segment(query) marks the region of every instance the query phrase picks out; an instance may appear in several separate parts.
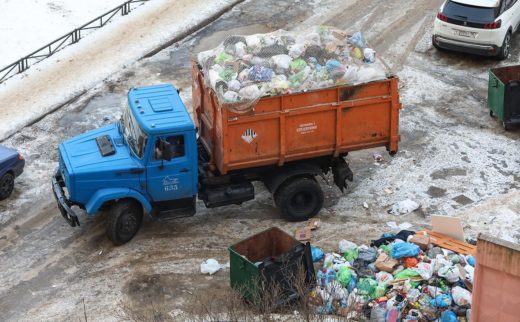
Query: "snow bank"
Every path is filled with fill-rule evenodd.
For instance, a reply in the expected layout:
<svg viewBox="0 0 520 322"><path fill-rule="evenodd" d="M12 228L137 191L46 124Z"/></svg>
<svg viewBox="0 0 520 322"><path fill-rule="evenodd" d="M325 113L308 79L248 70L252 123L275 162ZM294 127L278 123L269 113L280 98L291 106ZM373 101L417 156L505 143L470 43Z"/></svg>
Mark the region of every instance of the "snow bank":
<svg viewBox="0 0 520 322"><path fill-rule="evenodd" d="M119 19L81 40L78 44L71 46L48 59L32 67L24 73L16 76L0 85L0 99L8 104L3 109L0 131L0 141L54 109L109 76L122 70L150 51L204 22L228 7L241 0L217 0L210 3L200 0L183 1L154 0L132 13L124 19Z"/></svg>
<svg viewBox="0 0 520 322"><path fill-rule="evenodd" d="M0 22L0 43L2 47L0 54L0 68L7 66L21 57L26 55L72 30L124 2L124 0L100 0L78 1L54 0L0 0Z"/></svg>

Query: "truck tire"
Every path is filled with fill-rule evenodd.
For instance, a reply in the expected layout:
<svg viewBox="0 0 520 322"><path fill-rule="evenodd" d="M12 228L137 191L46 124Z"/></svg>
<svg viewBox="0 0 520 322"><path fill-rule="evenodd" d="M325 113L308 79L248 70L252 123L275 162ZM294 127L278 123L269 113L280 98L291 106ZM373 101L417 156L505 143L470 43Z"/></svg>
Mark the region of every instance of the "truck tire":
<svg viewBox="0 0 520 322"><path fill-rule="evenodd" d="M112 205L106 224L106 232L108 237L116 246L121 245L131 240L135 235L141 226L143 215L143 210L141 204L135 200L127 199L122 199Z"/></svg>
<svg viewBox="0 0 520 322"><path fill-rule="evenodd" d="M9 197L12 192L14 188L14 176L10 173L5 173L0 180L0 200L3 200Z"/></svg>
<svg viewBox="0 0 520 322"><path fill-rule="evenodd" d="M289 221L304 221L314 216L320 211L323 206L324 198L323 192L320 186L313 177L297 177L282 184L277 190L274 197L276 205L280 210L283 217Z"/></svg>

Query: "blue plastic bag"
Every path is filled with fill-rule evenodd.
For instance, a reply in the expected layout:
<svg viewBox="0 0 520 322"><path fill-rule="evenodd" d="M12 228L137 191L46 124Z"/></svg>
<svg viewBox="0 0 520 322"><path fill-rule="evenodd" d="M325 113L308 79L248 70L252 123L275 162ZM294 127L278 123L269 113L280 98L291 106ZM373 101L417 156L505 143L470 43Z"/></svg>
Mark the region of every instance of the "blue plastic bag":
<svg viewBox="0 0 520 322"><path fill-rule="evenodd" d="M357 276L353 274L351 277L351 278L347 287L349 293L350 293L356 288L357 284Z"/></svg>
<svg viewBox="0 0 520 322"><path fill-rule="evenodd" d="M458 320L455 313L452 311L448 310L444 312L443 313L441 316L441 322L458 322Z"/></svg>
<svg viewBox="0 0 520 322"><path fill-rule="evenodd" d="M446 308L450 306L452 302L452 298L451 295L445 294L440 294L435 298L430 301L430 305L434 307L441 308Z"/></svg>
<svg viewBox="0 0 520 322"><path fill-rule="evenodd" d="M466 257L466 259L467 263L473 267L475 267L476 261L474 256L470 256Z"/></svg>
<svg viewBox="0 0 520 322"><path fill-rule="evenodd" d="M319 247L311 246L312 261L314 262L314 263L319 261L323 259L325 255L324 253Z"/></svg>
<svg viewBox="0 0 520 322"><path fill-rule="evenodd" d="M366 41L364 37L360 31L356 32L349 38L349 42L355 46L359 48L364 48L366 45Z"/></svg>
<svg viewBox="0 0 520 322"><path fill-rule="evenodd" d="M418 245L410 243L405 242L403 243L398 243L393 245L391 253L391 256L396 259L400 259L404 257L414 257L418 256L420 249Z"/></svg>

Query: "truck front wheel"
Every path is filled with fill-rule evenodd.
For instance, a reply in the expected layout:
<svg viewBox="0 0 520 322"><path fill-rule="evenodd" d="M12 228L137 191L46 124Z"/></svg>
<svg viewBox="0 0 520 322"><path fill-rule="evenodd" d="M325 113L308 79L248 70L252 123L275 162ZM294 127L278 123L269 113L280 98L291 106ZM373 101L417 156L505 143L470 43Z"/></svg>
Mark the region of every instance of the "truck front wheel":
<svg viewBox="0 0 520 322"><path fill-rule="evenodd" d="M304 221L316 215L320 211L323 206L324 198L323 192L320 186L314 178L306 177L298 177L283 184L277 190L274 197L276 205L280 210L284 218L290 221Z"/></svg>
<svg viewBox="0 0 520 322"><path fill-rule="evenodd" d="M133 238L141 226L143 215L143 210L141 204L135 200L123 199L112 205L109 216L107 217L106 230L108 238L112 241L114 245L121 245L127 242Z"/></svg>

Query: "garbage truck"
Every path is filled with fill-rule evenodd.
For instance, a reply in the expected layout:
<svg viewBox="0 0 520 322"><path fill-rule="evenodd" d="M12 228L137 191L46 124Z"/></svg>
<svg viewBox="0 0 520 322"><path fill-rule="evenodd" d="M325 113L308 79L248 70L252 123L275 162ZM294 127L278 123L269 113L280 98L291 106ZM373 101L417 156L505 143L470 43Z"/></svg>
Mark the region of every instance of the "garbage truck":
<svg viewBox="0 0 520 322"><path fill-rule="evenodd" d="M207 81L209 76L197 61L192 62L192 114L184 105L176 88L170 84L131 88L128 93L128 102L119 121L71 138L60 144L58 148L59 165L52 179L52 187L60 212L72 227L78 226L83 212L92 217L102 209L107 209L106 232L109 239L116 245L124 244L133 238L141 225L144 212L154 220L194 215L198 198L208 208L242 204L255 198L255 182L263 183L272 195L274 203L283 217L290 221L304 221L317 214L323 206L324 194L317 178L330 173L334 183L343 191L353 179L353 174L345 158L350 151L385 146L391 155L397 152L399 139L399 109L398 78L394 76L356 85L341 84L329 87L260 97L246 110L235 110L236 103L227 103Z"/></svg>

